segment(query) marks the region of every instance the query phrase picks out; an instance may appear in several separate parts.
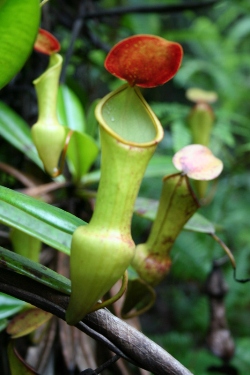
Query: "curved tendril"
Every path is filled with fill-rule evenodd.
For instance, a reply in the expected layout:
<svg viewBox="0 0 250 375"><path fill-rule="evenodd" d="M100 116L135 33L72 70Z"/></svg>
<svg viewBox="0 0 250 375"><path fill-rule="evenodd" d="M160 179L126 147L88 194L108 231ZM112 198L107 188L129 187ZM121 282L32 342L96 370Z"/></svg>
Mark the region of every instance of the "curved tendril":
<svg viewBox="0 0 250 375"><path fill-rule="evenodd" d="M219 244L228 256L232 265L233 268L236 269L236 264L235 259L231 251L227 246L216 234L212 233L209 234L214 238L214 239L218 244L219 242Z"/></svg>
<svg viewBox="0 0 250 375"><path fill-rule="evenodd" d="M130 319L138 316L141 315L147 311L154 305L156 298L156 293L154 289L149 285L147 285L152 297L148 304L142 308L138 310L135 310L131 312L127 313L121 313L121 317L124 319Z"/></svg>
<svg viewBox="0 0 250 375"><path fill-rule="evenodd" d="M122 284L120 289L117 294L105 301L101 303L97 303L89 312L90 313L96 311L100 309L108 306L112 304L122 297L122 296L125 292L127 288L128 282L128 274L127 269L123 275Z"/></svg>

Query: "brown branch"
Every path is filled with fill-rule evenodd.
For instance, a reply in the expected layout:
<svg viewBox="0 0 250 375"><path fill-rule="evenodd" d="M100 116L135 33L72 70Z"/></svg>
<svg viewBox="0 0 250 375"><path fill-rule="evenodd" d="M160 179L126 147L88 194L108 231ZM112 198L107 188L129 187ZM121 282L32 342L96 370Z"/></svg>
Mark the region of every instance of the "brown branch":
<svg viewBox="0 0 250 375"><path fill-rule="evenodd" d="M36 185L35 186L23 189L19 189L20 192L27 195L35 197L38 196L38 197L51 192L62 188L71 186L73 184L69 181L64 181L56 182L58 181L55 181L44 184Z"/></svg>
<svg viewBox="0 0 250 375"><path fill-rule="evenodd" d="M19 181L25 186L29 188L32 187L36 186L36 185L32 179L28 177L22 172L10 165L3 162L0 162L0 170L1 170L12 176Z"/></svg>
<svg viewBox="0 0 250 375"><path fill-rule="evenodd" d="M80 322L75 326L79 329L95 339L102 342L111 350L120 356L142 368L146 369L156 375L192 375L191 372L182 365L168 353L140 332L113 315L106 309L102 309L93 313L89 314ZM16 297L53 314L61 319L65 320L65 313L69 300L69 296L52 289L33 280L32 281L27 277L4 268L0 266L0 291Z"/></svg>

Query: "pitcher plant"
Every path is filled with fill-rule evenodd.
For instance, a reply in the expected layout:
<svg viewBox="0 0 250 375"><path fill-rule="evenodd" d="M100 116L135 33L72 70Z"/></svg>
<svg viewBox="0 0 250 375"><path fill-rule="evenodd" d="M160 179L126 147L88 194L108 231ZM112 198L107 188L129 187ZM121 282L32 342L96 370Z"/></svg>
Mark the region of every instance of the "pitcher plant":
<svg viewBox="0 0 250 375"><path fill-rule="evenodd" d="M112 74L129 82L106 96L97 105L95 113L100 126L101 146L101 176L93 215L88 225L77 228L73 235L71 250L70 268L72 287L72 292L66 316L68 324L74 324L80 320L89 312L94 309L98 301L124 273L134 257L135 245L131 235L131 221L134 204L147 165L163 135L163 130L159 121L143 97L138 86L145 87L153 87L166 82L176 73L180 65L182 56L182 49L179 44L170 42L158 37L147 35L140 35L125 39L119 43L111 50L106 59L105 66ZM159 66L151 63L156 58Z"/></svg>

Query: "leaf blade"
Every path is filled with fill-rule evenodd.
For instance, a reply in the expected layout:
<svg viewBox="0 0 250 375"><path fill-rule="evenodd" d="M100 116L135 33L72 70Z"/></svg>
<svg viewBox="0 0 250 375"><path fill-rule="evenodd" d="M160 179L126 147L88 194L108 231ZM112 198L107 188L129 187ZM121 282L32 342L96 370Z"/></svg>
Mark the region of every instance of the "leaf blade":
<svg viewBox="0 0 250 375"><path fill-rule="evenodd" d="M0 42L0 63L1 67L0 74L0 89L6 85L18 72L22 68L30 53L34 44L38 30L40 18L40 5L38 0L26 0L24 1L8 0L1 4L0 11L0 33L1 37Z"/></svg>
<svg viewBox="0 0 250 375"><path fill-rule="evenodd" d="M27 123L8 106L2 102L0 102L0 135L5 139L11 144L26 155L36 164L43 169L43 166L31 137L30 129Z"/></svg>
<svg viewBox="0 0 250 375"><path fill-rule="evenodd" d="M68 254L70 253L70 248L71 238L74 231L78 226L87 224L85 222L63 210L52 206L46 203L20 193L16 192L4 187L0 187L0 219L3 224L20 230L38 239L52 247Z"/></svg>
<svg viewBox="0 0 250 375"><path fill-rule="evenodd" d="M71 285L70 280L61 275L54 271L40 264L30 260L20 255L6 249L0 247L0 265L1 267L18 273L30 278L31 279L56 290L62 292L66 294L70 294L71 290ZM14 297L10 297L17 301ZM22 304L25 303L21 300ZM10 303L13 303L11 299Z"/></svg>

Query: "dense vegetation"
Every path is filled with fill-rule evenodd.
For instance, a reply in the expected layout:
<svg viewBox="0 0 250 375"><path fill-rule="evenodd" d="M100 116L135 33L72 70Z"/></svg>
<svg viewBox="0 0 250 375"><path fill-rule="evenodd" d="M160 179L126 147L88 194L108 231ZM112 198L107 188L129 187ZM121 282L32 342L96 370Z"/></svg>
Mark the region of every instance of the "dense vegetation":
<svg viewBox="0 0 250 375"><path fill-rule="evenodd" d="M118 82L103 67L105 57L110 48L121 39L136 34L154 34L180 43L185 51L181 68L173 80L161 87L144 91L144 95L163 125L166 134L158 148L155 158L154 172L143 180L139 196L159 200L162 177L171 170L170 157L181 148L191 143L192 137L186 120L194 104L185 97L186 90L193 87L216 92L219 98L212 106L215 116L215 122L210 142L210 149L224 162L224 170L218 180L213 199L199 211L215 225L217 233L232 251L236 260L238 279L245 279L250 276L249 258L250 250L249 210L250 204L250 132L249 128L250 108L249 104L250 86L250 5L248 0L214 1L194 1L158 0L157 4L166 7L159 12L153 0L81 0L63 1L52 0L43 7L42 27L53 33L61 43L61 54L64 59L61 81L69 86L79 100L86 123L87 133L98 140L97 124L93 117L93 107L98 99L117 86ZM250 301L249 284L238 283L234 280L232 267L218 243L206 234L183 231L176 240L172 252L172 266L169 275L156 289L157 299L154 307L141 317L142 331L158 343L196 375L205 375L209 373L247 374L250 367L250 336L249 311ZM204 286L215 260L220 262L223 277L229 289L224 300L228 328L235 343L235 353L226 363L208 350L207 339L211 317L209 311L209 299ZM31 82L45 70L48 62L47 57L34 51L20 73L0 93L1 100L31 125L36 121L37 111L36 96ZM76 184L70 180L70 172L66 169L66 175L70 184L46 197L47 201L88 221L91 214L91 199L98 181L93 172L99 169L99 157L87 175ZM0 155L0 161L19 170L21 175L26 175L38 186L53 181L31 161L15 145L14 136L9 138L2 133ZM132 230L135 241L139 243L147 237L151 223L147 219L135 216ZM23 189L23 180L16 174L2 168L0 172L0 184L11 189ZM3 226L1 230L1 246L11 248L7 227ZM53 267L55 254L44 248L42 260ZM210 3L202 8L201 3ZM173 9L171 5L181 6Z"/></svg>

